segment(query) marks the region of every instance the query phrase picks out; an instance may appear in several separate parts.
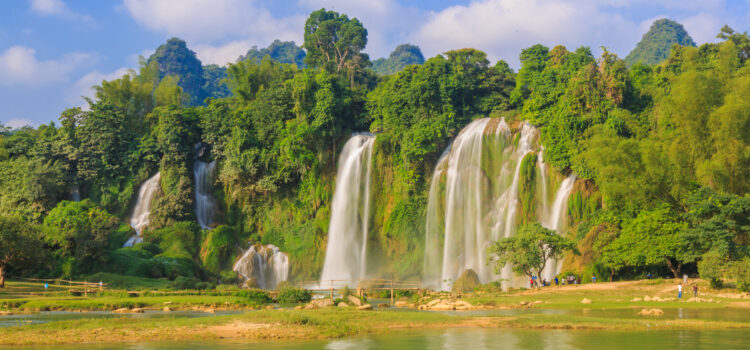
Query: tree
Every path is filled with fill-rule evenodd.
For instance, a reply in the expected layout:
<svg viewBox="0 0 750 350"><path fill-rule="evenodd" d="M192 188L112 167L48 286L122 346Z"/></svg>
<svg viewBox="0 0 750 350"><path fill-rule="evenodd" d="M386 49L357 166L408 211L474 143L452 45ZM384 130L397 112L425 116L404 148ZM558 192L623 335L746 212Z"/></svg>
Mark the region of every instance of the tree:
<svg viewBox="0 0 750 350"><path fill-rule="evenodd" d="M686 256L686 244L682 235L687 229L687 224L683 221L667 206L652 210L642 210L637 217L626 222L623 226L620 236L604 249L604 259L611 262L610 266L624 266L639 267L666 264L676 278L679 278L683 263L690 259Z"/></svg>
<svg viewBox="0 0 750 350"><path fill-rule="evenodd" d="M423 64L425 60L423 54L418 46L410 44L401 44L392 51L387 59L383 58L378 59L373 62L373 70L380 75L388 75L396 73L400 71L406 66L414 64Z"/></svg>
<svg viewBox="0 0 750 350"><path fill-rule="evenodd" d="M304 41L303 47L308 51L304 61L307 65L313 67L328 67L338 71L345 69L352 69L363 62L369 62L369 59L357 60L368 57L360 51L367 45L367 31L357 18L350 18L346 15L331 11L327 11L323 8L310 14L305 24Z"/></svg>
<svg viewBox="0 0 750 350"><path fill-rule="evenodd" d="M488 263L493 265L495 273L499 274L506 264L511 264L513 272L519 275L525 275L529 277L539 276L550 259L560 259L564 253L568 251L579 254L574 241L559 235L555 231L544 228L537 222L521 226L517 234L511 237L494 242L489 249L490 256Z"/></svg>
<svg viewBox="0 0 750 350"><path fill-rule="evenodd" d="M5 288L5 272L8 267L19 268L26 264L30 264L37 261L42 251L42 244L39 238L39 231L36 226L26 221L19 218L13 217L0 216L0 288Z"/></svg>

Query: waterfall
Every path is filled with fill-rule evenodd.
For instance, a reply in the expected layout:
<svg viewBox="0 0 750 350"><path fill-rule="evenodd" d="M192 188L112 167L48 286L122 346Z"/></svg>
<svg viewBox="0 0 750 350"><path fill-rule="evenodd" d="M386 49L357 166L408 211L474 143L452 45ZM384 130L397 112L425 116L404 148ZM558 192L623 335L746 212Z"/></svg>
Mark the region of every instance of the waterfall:
<svg viewBox="0 0 750 350"><path fill-rule="evenodd" d="M528 123L521 123L513 131L504 119L483 118L475 120L462 130L439 160L431 180L427 206L424 278L426 285L443 290L448 290L453 280L467 269L474 269L483 284L501 278L514 284L514 275L508 265L497 275L487 263L488 248L494 241L514 235L520 223L521 202L519 189L522 173L521 165L525 156L535 151L539 152L534 172L539 175L538 184L540 195L534 194L536 212L531 214L544 224L551 223L560 231L574 177L564 180L552 206L548 204L546 167L543 159L542 148L538 145L539 131Z"/></svg>
<svg viewBox="0 0 750 350"><path fill-rule="evenodd" d="M545 228L556 231L559 234L564 234L566 229L565 220L568 207L568 200L574 185L576 177L573 173L563 180L557 192L551 209L546 219L541 223ZM562 264L556 260L548 261L547 265L541 274L543 278L550 281L561 272Z"/></svg>
<svg viewBox="0 0 750 350"><path fill-rule="evenodd" d="M329 226L326 253L320 282L335 280L333 284L355 286L359 279L365 276L367 239L369 221L370 181L372 164L372 148L376 137L369 134L356 134L348 140L339 156L339 160Z"/></svg>
<svg viewBox="0 0 750 350"><path fill-rule="evenodd" d="M140 185L138 196L130 221L130 225L135 230L137 235L129 238L127 242L122 246L126 247L130 247L143 241L142 236L142 231L149 223L149 217L151 202L155 193L158 191L159 187L160 174L158 171L156 174Z"/></svg>
<svg viewBox="0 0 750 350"><path fill-rule="evenodd" d="M193 168L195 187L195 203L196 217L200 226L204 229L210 229L214 221L214 215L216 207L216 201L212 195L213 187L215 181L216 165L216 160L209 163L203 162L196 159Z"/></svg>
<svg viewBox="0 0 750 350"><path fill-rule="evenodd" d="M72 201L76 202L80 202L81 201L80 194L80 189L78 185L74 185L71 189L70 192L70 196Z"/></svg>
<svg viewBox="0 0 750 350"><path fill-rule="evenodd" d="M275 289L279 282L286 281L288 277L289 261L287 254L280 251L279 248L273 245L254 245L247 249L234 265L233 269L247 281L251 281L257 287L264 289Z"/></svg>

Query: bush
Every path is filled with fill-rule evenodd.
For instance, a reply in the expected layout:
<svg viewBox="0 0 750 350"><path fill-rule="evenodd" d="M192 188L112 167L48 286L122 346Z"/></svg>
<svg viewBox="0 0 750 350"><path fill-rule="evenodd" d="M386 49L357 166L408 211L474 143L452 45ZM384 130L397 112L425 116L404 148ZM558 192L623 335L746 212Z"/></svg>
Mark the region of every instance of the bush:
<svg viewBox="0 0 750 350"><path fill-rule="evenodd" d="M244 289L246 290L241 290L236 293L236 296L247 299L249 303L256 304L265 304L270 303L274 300L269 296L268 292L258 289L249 289L251 290Z"/></svg>
<svg viewBox="0 0 750 350"><path fill-rule="evenodd" d="M709 280L710 286L712 288L722 288L722 279L724 272L721 266L725 266L726 262L723 256L718 251L710 251L704 254L702 259L698 264L698 270L701 278Z"/></svg>
<svg viewBox="0 0 750 350"><path fill-rule="evenodd" d="M296 288L292 287L288 287L279 290L277 297L277 303L288 304L305 303L310 301L312 299L312 295L310 291L303 289Z"/></svg>
<svg viewBox="0 0 750 350"><path fill-rule="evenodd" d="M201 282L197 278L191 277L179 276L173 281L172 286L176 289L196 289L197 284Z"/></svg>
<svg viewBox="0 0 750 350"><path fill-rule="evenodd" d="M743 292L750 292L750 258L747 257L742 260L738 261L731 264L730 273L732 277L736 279L736 285L739 290Z"/></svg>

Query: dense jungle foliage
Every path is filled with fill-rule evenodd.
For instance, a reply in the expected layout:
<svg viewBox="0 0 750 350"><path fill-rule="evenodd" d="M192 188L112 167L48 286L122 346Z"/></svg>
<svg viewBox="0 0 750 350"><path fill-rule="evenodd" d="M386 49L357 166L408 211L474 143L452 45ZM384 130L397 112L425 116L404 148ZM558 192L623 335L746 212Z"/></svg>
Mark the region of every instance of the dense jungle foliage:
<svg viewBox="0 0 750 350"><path fill-rule="evenodd" d="M675 46L661 64L627 63L606 49L598 59L587 46L576 49L535 45L520 52L521 68L515 73L505 61L489 62L485 53L471 48L449 51L424 61L418 48L407 44L375 65L384 75L377 75L366 53L367 31L358 19L322 9L311 14L304 27L304 52L292 43L274 42L267 50L254 48L228 67L203 66L182 40L171 39L135 70L119 79L101 82L88 110L74 108L62 111L58 123L11 130L0 125L0 272L16 276L94 278L109 273L184 281L236 281L231 266L243 247L253 243L274 244L290 255L291 277L299 281L317 278L322 268L338 152L353 131L370 131L377 134L374 152L373 211L369 246L380 275L419 278L424 254L425 214L431 172L442 152L465 125L479 117L505 117L509 122L527 120L540 129L545 159L559 173L575 172L579 177L569 203L570 237L581 254L565 263L571 271L607 278L631 278L650 272L662 275L700 272L713 280L750 280L750 103L750 36L723 27L717 43ZM195 218L192 168L198 142L210 148L200 159L219 162L215 193L221 207L214 229L202 231ZM144 233L145 241L133 247L121 248L134 231L127 224L140 184L160 170L160 188L152 204L151 223ZM81 202L73 202L73 191L80 193Z"/></svg>

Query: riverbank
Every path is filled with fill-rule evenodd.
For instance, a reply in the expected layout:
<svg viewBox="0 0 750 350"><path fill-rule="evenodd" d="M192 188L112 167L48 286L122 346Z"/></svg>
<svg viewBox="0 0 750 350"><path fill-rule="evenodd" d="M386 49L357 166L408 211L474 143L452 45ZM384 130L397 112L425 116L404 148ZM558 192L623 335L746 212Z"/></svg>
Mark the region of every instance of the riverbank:
<svg viewBox="0 0 750 350"><path fill-rule="evenodd" d="M222 305L228 309L242 310L234 314L197 317L165 312L157 318L113 314L107 319L88 317L84 311L78 319L5 327L0 327L0 345L40 345L187 340L202 340L232 338L263 340L325 339L384 333L400 329L453 328L504 328L635 331L648 330L703 330L750 329L750 317L745 316L744 308L750 307L750 297L730 290L711 290L701 285L700 301L688 302L688 295L681 300L670 300L674 287L671 280L652 280L553 287L505 292L477 292L464 294L436 293L423 297L402 298L400 305L425 304L435 300L461 300L472 304L471 311L420 311L416 309L377 308L373 310L357 310L352 307L334 307L315 309L295 309L291 306L274 309L265 308L278 306L231 304L238 296L180 295L105 296L86 299L64 296L2 299L16 301L27 309L13 309L9 312L30 312L30 306L39 305L51 310L60 310L73 306L72 310L94 306L109 310L129 302L157 313L165 307L203 312ZM646 316L638 314L643 309L663 309L663 314Z"/></svg>

